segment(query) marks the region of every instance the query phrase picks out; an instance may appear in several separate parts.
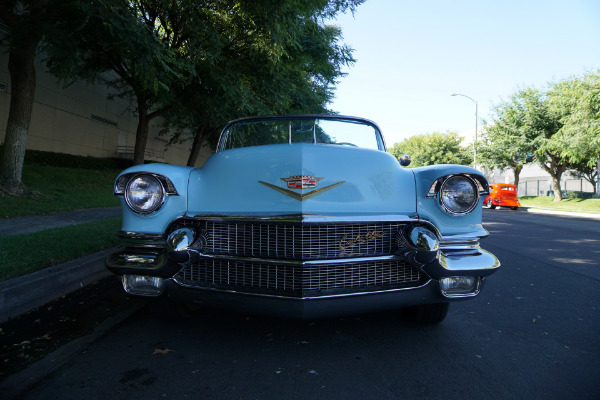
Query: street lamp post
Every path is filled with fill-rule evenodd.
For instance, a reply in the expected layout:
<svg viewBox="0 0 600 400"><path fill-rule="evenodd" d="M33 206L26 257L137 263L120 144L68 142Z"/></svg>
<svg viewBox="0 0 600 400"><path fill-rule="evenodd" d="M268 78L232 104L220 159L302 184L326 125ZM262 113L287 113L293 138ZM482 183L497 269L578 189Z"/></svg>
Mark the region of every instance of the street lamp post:
<svg viewBox="0 0 600 400"><path fill-rule="evenodd" d="M475 126L474 149L474 167L476 167L477 163L477 150L478 128L478 102L470 97L466 95L457 93L454 93L450 96L462 96L467 98L473 102L474 102L475 106Z"/></svg>

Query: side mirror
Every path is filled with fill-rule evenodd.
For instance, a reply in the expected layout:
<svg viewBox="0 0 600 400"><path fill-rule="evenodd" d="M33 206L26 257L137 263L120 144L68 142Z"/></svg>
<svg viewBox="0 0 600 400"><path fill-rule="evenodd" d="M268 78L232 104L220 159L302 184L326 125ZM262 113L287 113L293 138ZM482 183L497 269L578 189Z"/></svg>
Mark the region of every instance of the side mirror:
<svg viewBox="0 0 600 400"><path fill-rule="evenodd" d="M400 158L400 165L401 165L405 167L411 164L411 159L409 155L407 154L403 154Z"/></svg>

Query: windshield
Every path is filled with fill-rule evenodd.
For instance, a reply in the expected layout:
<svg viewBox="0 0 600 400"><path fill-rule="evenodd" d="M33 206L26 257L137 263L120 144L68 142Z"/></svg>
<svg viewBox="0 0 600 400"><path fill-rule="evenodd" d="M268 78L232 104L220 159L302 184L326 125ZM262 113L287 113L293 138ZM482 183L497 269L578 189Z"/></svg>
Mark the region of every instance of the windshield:
<svg viewBox="0 0 600 400"><path fill-rule="evenodd" d="M377 126L366 120L350 118L317 117L298 116L300 117L277 117L241 120L230 124L223 131L218 149L219 151L236 148L265 145L290 143L316 143L351 146L385 151L385 147Z"/></svg>

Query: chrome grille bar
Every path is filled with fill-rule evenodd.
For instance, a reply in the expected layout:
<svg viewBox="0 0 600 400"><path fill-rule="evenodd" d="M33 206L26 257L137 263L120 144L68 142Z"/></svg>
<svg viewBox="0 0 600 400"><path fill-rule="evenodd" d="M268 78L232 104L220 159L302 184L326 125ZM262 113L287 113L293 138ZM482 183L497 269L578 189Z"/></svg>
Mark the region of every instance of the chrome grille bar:
<svg viewBox="0 0 600 400"><path fill-rule="evenodd" d="M241 221L232 222L224 221L202 220L185 223L194 226L207 238L206 246L201 252L208 254L261 258L300 260L310 260L378 256L394 254L397 246L396 238L397 232L403 228L403 223L315 224L289 223L268 223Z"/></svg>
<svg viewBox="0 0 600 400"><path fill-rule="evenodd" d="M420 286L427 279L418 269L402 261L395 260L358 262L347 264L325 265L273 264L249 261L240 261L224 259L204 259L183 269L174 279L182 285L199 288L233 291L247 293L296 297L313 297L362 292L388 290Z"/></svg>

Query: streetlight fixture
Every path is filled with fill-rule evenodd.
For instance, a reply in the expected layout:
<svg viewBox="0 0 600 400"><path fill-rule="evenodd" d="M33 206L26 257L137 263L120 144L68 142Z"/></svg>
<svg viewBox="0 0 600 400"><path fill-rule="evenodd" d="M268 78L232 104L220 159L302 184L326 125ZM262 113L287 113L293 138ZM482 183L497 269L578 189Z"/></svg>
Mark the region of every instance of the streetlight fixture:
<svg viewBox="0 0 600 400"><path fill-rule="evenodd" d="M474 149L474 165L476 168L477 162L477 149L478 127L478 102L470 97L466 95L457 93L454 93L450 96L462 96L467 98L473 102L474 102L475 106L475 128Z"/></svg>

